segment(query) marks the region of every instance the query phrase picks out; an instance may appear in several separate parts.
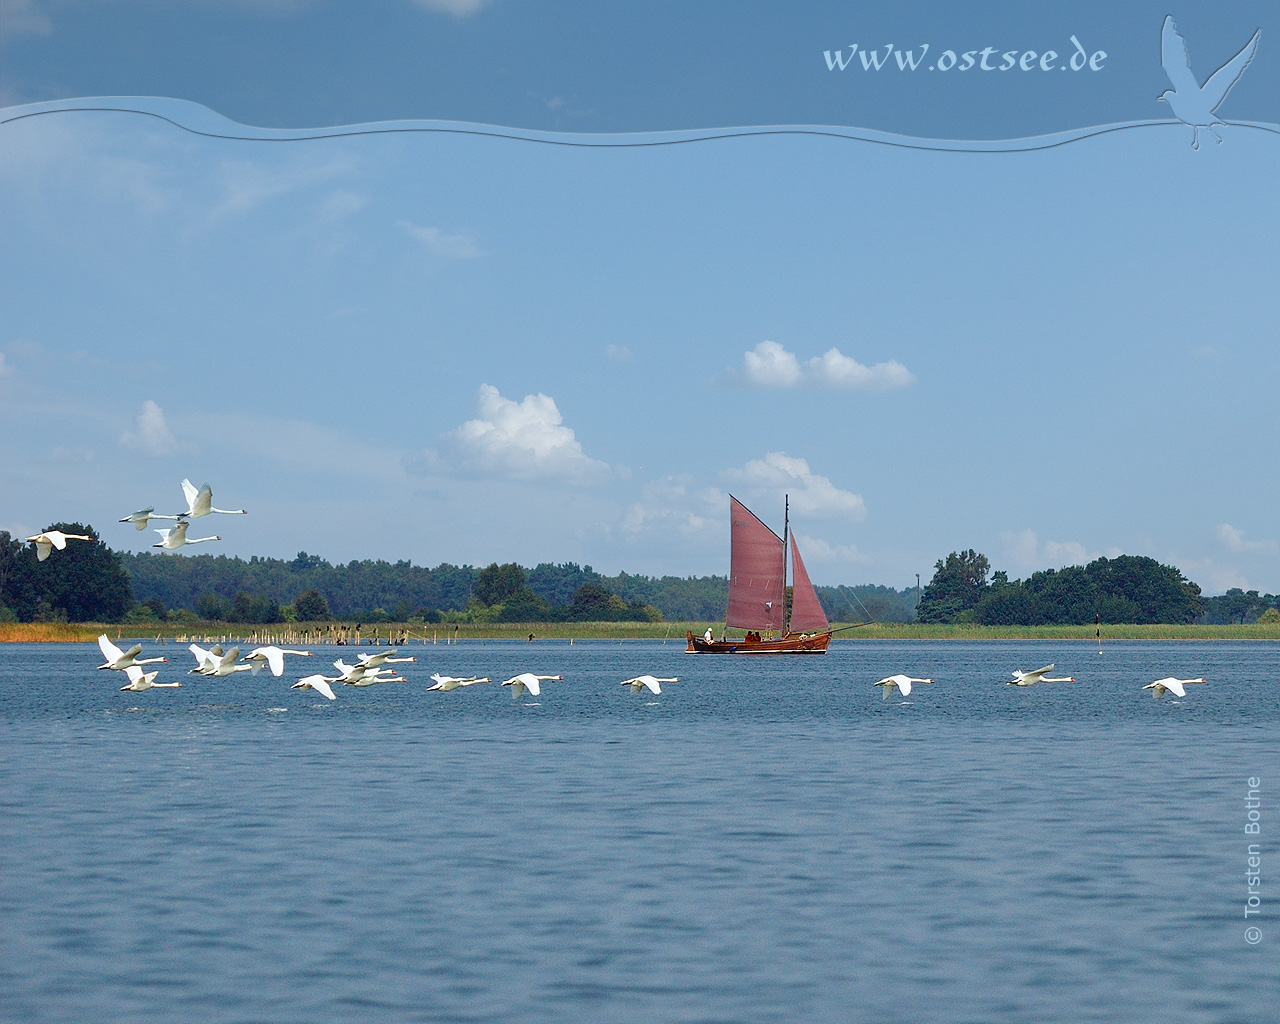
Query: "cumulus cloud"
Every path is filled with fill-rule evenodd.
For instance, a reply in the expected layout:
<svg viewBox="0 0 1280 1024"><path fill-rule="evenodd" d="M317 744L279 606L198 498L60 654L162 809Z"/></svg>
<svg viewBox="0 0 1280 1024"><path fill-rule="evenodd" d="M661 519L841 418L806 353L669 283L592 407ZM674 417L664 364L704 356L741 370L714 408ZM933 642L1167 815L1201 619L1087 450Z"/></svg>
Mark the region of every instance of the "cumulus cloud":
<svg viewBox="0 0 1280 1024"><path fill-rule="evenodd" d="M483 253L471 236L465 233L447 234L438 227L428 226L419 226L407 221L399 221L398 225L412 237L423 244L432 255L443 260L464 260L481 257Z"/></svg>
<svg viewBox="0 0 1280 1024"><path fill-rule="evenodd" d="M1089 552L1082 543L1074 541L1040 541L1034 530L1026 529L1018 532L1004 532L1000 535L1004 548L1005 560L1014 566L1016 572L1033 572L1048 568L1060 568L1073 565L1084 565L1102 556L1099 552ZM1108 549L1107 557L1115 557L1122 553L1119 549Z"/></svg>
<svg viewBox="0 0 1280 1024"><path fill-rule="evenodd" d="M911 384L917 379L905 366L894 360L867 366L833 348L804 362L777 342L765 340L743 355L742 377L750 384L761 387L788 388L804 386L872 392L882 392Z"/></svg>
<svg viewBox="0 0 1280 1024"><path fill-rule="evenodd" d="M1280 551L1280 547L1275 540L1246 540L1244 531L1225 523L1221 523L1217 529L1218 540L1230 551L1236 552L1273 553Z"/></svg>
<svg viewBox="0 0 1280 1024"><path fill-rule="evenodd" d="M419 6L430 11L450 14L457 18L463 18L476 13L489 4L489 0L414 0Z"/></svg>
<svg viewBox="0 0 1280 1024"><path fill-rule="evenodd" d="M120 434L119 443L123 446L135 449L154 457L161 457L184 451L191 451L191 446L180 443L167 425L162 408L154 400L147 399L142 405L138 413L134 429Z"/></svg>
<svg viewBox="0 0 1280 1024"><path fill-rule="evenodd" d="M790 495L792 509L801 514L826 517L842 517L860 521L866 517L865 505L861 495L837 488L827 477L813 473L805 459L792 457L782 452L769 452L761 459L751 460L743 468L727 470L723 475L726 481L741 489L780 496L785 493Z"/></svg>
<svg viewBox="0 0 1280 1024"><path fill-rule="evenodd" d="M425 453L425 468L444 468L516 479L553 479L581 483L595 482L609 475L609 465L586 456L573 430L566 426L554 400L545 394L528 395L519 402L503 397L495 387L483 383L478 392L477 416L445 435L445 453Z"/></svg>
<svg viewBox="0 0 1280 1024"><path fill-rule="evenodd" d="M673 531L688 537L718 532L726 528L727 495L717 488L695 487L692 478L687 476L670 476L647 483L642 490L641 499L628 507L620 524L621 532L632 537L650 529L656 529L668 536Z"/></svg>
<svg viewBox="0 0 1280 1024"><path fill-rule="evenodd" d="M797 533L797 542L806 563L811 561L816 563L838 561L856 562L865 560L856 546L851 544L845 545L833 544L821 539Z"/></svg>

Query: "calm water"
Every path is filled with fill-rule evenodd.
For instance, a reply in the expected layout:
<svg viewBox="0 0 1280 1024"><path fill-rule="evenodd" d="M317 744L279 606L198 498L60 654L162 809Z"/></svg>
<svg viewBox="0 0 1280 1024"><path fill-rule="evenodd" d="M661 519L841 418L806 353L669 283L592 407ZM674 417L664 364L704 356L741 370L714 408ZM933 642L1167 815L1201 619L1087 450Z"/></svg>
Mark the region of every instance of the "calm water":
<svg viewBox="0 0 1280 1024"><path fill-rule="evenodd" d="M0 1019L23 1022L636 1021L1258 1022L1273 1019L1280 982L1280 891L1263 888L1262 916L1246 920L1246 778L1261 776L1264 883L1279 851L1280 644L1111 643L1102 656L1082 642L842 642L825 659L752 659L684 656L682 642L414 645L409 683L339 689L336 703L287 686L350 648L318 648L319 659L290 659L286 676L191 677L183 647L167 644L161 681L184 679L183 689L121 694L122 674L99 671L92 646L0 645ZM508 675L527 670L566 676L519 701L495 684L429 694L428 673ZM1006 687L1010 670L1052 662L1079 683ZM1208 677L1183 700L1153 700L1141 685L1163 675ZM897 670L939 681L885 703L870 683ZM616 682L640 672L683 677L659 696L632 696ZM1260 943L1245 942L1248 923L1261 927Z"/></svg>

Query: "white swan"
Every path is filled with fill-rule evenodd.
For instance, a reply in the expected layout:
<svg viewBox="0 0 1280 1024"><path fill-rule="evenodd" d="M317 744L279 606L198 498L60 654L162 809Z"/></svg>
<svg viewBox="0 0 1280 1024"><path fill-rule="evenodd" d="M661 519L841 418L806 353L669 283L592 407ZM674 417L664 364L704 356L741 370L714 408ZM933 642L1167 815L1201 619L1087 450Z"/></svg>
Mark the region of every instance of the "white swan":
<svg viewBox="0 0 1280 1024"><path fill-rule="evenodd" d="M1204 678L1182 679L1171 677L1166 677L1146 685L1142 688L1153 690L1153 698L1160 698L1166 691L1174 693L1178 697L1186 697L1184 686L1190 684L1202 684L1207 682Z"/></svg>
<svg viewBox="0 0 1280 1024"><path fill-rule="evenodd" d="M896 674L885 678L872 685L885 687L882 693L882 699L888 700L896 687L904 697L909 695L913 684L931 684L935 682L930 678L920 678L910 677L904 674Z"/></svg>
<svg viewBox="0 0 1280 1024"><path fill-rule="evenodd" d="M189 674L206 674L206 667L211 666L224 653L220 645L216 645L212 648L207 650L193 643L188 648L195 658L197 665L196 669L189 670Z"/></svg>
<svg viewBox="0 0 1280 1024"><path fill-rule="evenodd" d="M162 541L152 546L169 550L175 550L185 545L211 541L220 541L222 537L214 535L209 537L188 539L186 533L189 523L180 519L175 527L167 529L158 529L154 531L161 535Z"/></svg>
<svg viewBox="0 0 1280 1024"><path fill-rule="evenodd" d="M134 512L120 520L121 523L134 523L138 531L144 530L150 521L159 519L170 520L177 520L179 516L167 515L158 515L154 513L154 505Z"/></svg>
<svg viewBox="0 0 1280 1024"><path fill-rule="evenodd" d="M225 677L241 671L254 671L253 666L237 662L240 652L239 647L234 647L223 654L218 646L208 652L204 652L204 659L196 669L191 670L191 674L199 674L214 677ZM197 660L201 660L201 654L195 652L202 650L195 645L191 645L190 649L196 654Z"/></svg>
<svg viewBox="0 0 1280 1024"><path fill-rule="evenodd" d="M110 641L107 634L100 634L97 640L98 645L106 661L99 669L123 670L132 665L139 665L168 662L166 658L160 657L141 659L136 656L141 653L142 648L140 643L136 644L127 651L123 651Z"/></svg>
<svg viewBox="0 0 1280 1024"><path fill-rule="evenodd" d="M656 695L661 693L660 683L671 683L680 681L678 677L658 677L648 674L644 674L633 678L622 681L620 685L629 686L631 694L639 694L644 688Z"/></svg>
<svg viewBox="0 0 1280 1024"><path fill-rule="evenodd" d="M181 687L181 683L177 682L169 683L154 683L158 670L147 673L140 667L136 665L129 665L124 670L130 681L128 685L121 688L122 691L129 691L140 692L152 688L176 688Z"/></svg>
<svg viewBox="0 0 1280 1024"><path fill-rule="evenodd" d="M299 650L283 649L275 646L257 647L243 658L243 662L251 666L254 675L265 666L269 668L273 676L278 677L282 676L284 671L284 655L289 654L301 656L311 656L311 652Z"/></svg>
<svg viewBox="0 0 1280 1024"><path fill-rule="evenodd" d="M358 687L366 687L381 683L407 682L406 677L395 675L393 670L387 669L341 681L346 685L352 685Z"/></svg>
<svg viewBox="0 0 1280 1024"><path fill-rule="evenodd" d="M89 541L93 540L91 536L65 534L55 530L47 530L27 538L27 542L35 544L37 549L37 561L44 561L49 557L51 550L55 548L60 551L65 549L67 540L74 539Z"/></svg>
<svg viewBox="0 0 1280 1024"><path fill-rule="evenodd" d="M1013 678L1007 685L1030 686L1040 682L1075 682L1074 677L1058 677L1054 678L1048 677L1047 673L1055 667L1053 662L1043 667L1030 672L1024 672L1015 669L1012 673Z"/></svg>
<svg viewBox="0 0 1280 1024"><path fill-rule="evenodd" d="M416 657L404 657L400 658L392 657L398 650L393 648L385 652L371 655L362 653L357 656L359 665L367 669L377 668L387 664L405 663L416 662Z"/></svg>
<svg viewBox="0 0 1280 1024"><path fill-rule="evenodd" d="M212 493L210 485L206 483L198 491L191 483L189 479L184 479L181 484L188 504L187 512L179 513L179 517L189 519L200 518L212 513L229 514L247 514L246 510L223 510L212 506Z"/></svg>
<svg viewBox="0 0 1280 1024"><path fill-rule="evenodd" d="M537 675L526 672L517 675L505 681L500 685L511 686L513 699L520 697L526 689L534 696L540 695L540 681L553 680L562 680L560 675Z"/></svg>
<svg viewBox="0 0 1280 1024"><path fill-rule="evenodd" d="M316 674L303 678L289 688L310 689L316 691L331 701L337 698L330 685L332 680L320 674Z"/></svg>
<svg viewBox="0 0 1280 1024"><path fill-rule="evenodd" d="M458 688L493 681L488 677L455 677L442 675L434 672L430 678L434 681L434 685L427 687L427 691L436 691L447 692Z"/></svg>

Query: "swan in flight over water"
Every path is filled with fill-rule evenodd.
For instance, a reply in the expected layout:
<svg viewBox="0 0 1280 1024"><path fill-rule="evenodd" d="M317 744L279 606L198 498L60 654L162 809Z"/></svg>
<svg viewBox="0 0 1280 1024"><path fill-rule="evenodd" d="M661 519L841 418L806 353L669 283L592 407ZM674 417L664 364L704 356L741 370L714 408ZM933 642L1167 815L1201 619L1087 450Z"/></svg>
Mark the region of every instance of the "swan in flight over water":
<svg viewBox="0 0 1280 1024"><path fill-rule="evenodd" d="M154 505L134 512L118 521L122 523L134 523L138 531L144 530L150 521L159 519L170 520L177 520L179 516L167 515L158 515L154 513Z"/></svg>
<svg viewBox="0 0 1280 1024"><path fill-rule="evenodd" d="M393 648L385 652L371 655L364 653L358 655L359 666L367 670L381 667L386 664L407 663L416 662L416 657L403 657L399 658L393 657L397 649Z"/></svg>
<svg viewBox="0 0 1280 1024"><path fill-rule="evenodd" d="M220 645L216 645L212 648L207 650L193 643L188 648L195 658L197 665L196 669L189 670L189 674L205 674L204 670L207 664L212 665L222 656L223 650Z"/></svg>
<svg viewBox="0 0 1280 1024"><path fill-rule="evenodd" d="M98 645L106 661L99 669L118 670L123 670L133 665L140 665L167 662L167 658L159 657L141 659L136 656L142 652L141 644L136 644L127 651L123 651L110 641L107 634L100 634L97 640Z"/></svg>
<svg viewBox="0 0 1280 1024"><path fill-rule="evenodd" d="M526 672L517 675L503 682L501 686L511 686L513 699L520 697L526 689L534 696L540 695L540 681L555 680L562 680L560 675L537 675Z"/></svg>
<svg viewBox="0 0 1280 1024"><path fill-rule="evenodd" d="M488 677L455 677L442 675L434 672L430 678L434 681L434 685L427 687L427 691L436 691L447 692L458 688L493 681Z"/></svg>
<svg viewBox="0 0 1280 1024"><path fill-rule="evenodd" d="M179 514L179 518L188 519L200 518L212 513L229 514L247 514L246 510L223 510L212 506L212 490L208 483L204 484L198 491L191 483L189 479L184 479L181 484L188 504L188 509L184 512Z"/></svg>
<svg viewBox="0 0 1280 1024"><path fill-rule="evenodd" d="M334 681L320 674L316 674L304 678L292 685L290 689L314 690L331 701L336 700L336 696L329 684Z"/></svg>
<svg viewBox="0 0 1280 1024"><path fill-rule="evenodd" d="M92 537L81 535L72 535L53 530L47 530L30 537L26 538L27 542L36 544L37 550L37 561L44 561L49 557L51 550L55 548L60 551L65 549L67 540L74 539L92 541Z"/></svg>
<svg viewBox="0 0 1280 1024"><path fill-rule="evenodd" d="M186 533L189 523L180 519L173 528L154 530L162 536L162 541L152 546L169 550L175 550L185 545L211 541L221 541L221 536L215 536L191 539L187 538Z"/></svg>
<svg viewBox="0 0 1280 1024"><path fill-rule="evenodd" d="M236 664L240 652L237 646L224 653L218 646L207 652L192 643L189 648L199 663L197 668L190 670L189 674L197 674L214 677L225 677L241 671L255 671L254 667L248 664Z"/></svg>
<svg viewBox="0 0 1280 1024"><path fill-rule="evenodd" d="M1046 674L1056 666L1051 663L1043 667L1030 672L1024 672L1015 669L1012 673L1013 677L1007 685L1030 686L1040 682L1075 682L1074 677L1050 677Z"/></svg>
<svg viewBox="0 0 1280 1024"><path fill-rule="evenodd" d="M152 688L177 688L182 686L181 682L165 683L154 683L158 670L147 673L140 667L136 665L129 665L124 670L130 681L128 685L121 688L122 691L140 692Z"/></svg>
<svg viewBox="0 0 1280 1024"><path fill-rule="evenodd" d="M655 695L661 694L661 682L671 683L680 681L678 677L658 677L648 674L644 674L633 678L622 681L620 685L629 686L631 694L639 694L643 689L647 689Z"/></svg>
<svg viewBox="0 0 1280 1024"><path fill-rule="evenodd" d="M1217 71L1201 86L1191 70L1185 41L1177 30L1172 15L1167 15L1162 26L1161 39L1161 63L1173 89L1165 91L1156 99L1167 103L1175 117L1193 128L1192 149L1199 150L1199 129L1206 128L1221 145L1222 141L1213 126L1225 124L1216 114L1216 110L1254 57L1260 35L1260 28L1238 53Z"/></svg>
<svg viewBox="0 0 1280 1024"><path fill-rule="evenodd" d="M264 666L268 666L273 676L278 677L282 676L284 671L284 655L289 654L301 656L311 656L311 652L298 650L282 649L275 646L257 647L243 658L244 662L250 665L255 675Z"/></svg>
<svg viewBox="0 0 1280 1024"><path fill-rule="evenodd" d="M1153 697L1158 699L1167 691L1179 697L1186 697L1184 686L1190 684L1202 684L1207 682L1204 678L1180 679L1173 677L1166 677L1146 685L1142 688L1153 690Z"/></svg>
<svg viewBox="0 0 1280 1024"><path fill-rule="evenodd" d="M882 700L889 700L892 692L896 687L904 697L909 695L913 684L931 684L935 682L930 678L918 678L910 677L904 674L896 674L885 678L872 685L885 687L882 693Z"/></svg>

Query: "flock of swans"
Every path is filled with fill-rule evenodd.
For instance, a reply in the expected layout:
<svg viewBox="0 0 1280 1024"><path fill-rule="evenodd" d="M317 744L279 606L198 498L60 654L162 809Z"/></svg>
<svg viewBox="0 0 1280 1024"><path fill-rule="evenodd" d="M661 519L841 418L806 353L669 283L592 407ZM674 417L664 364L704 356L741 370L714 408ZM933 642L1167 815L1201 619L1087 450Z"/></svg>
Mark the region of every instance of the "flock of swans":
<svg viewBox="0 0 1280 1024"><path fill-rule="evenodd" d="M410 681L391 666L417 662L413 656L397 657L395 647L380 653L360 653L352 665L340 658L332 663L337 675L310 674L293 683L290 689L310 690L330 700L336 700L335 684L360 688L386 683L402 683ZM247 671L256 676L264 667L277 679L285 674L285 656L312 657L313 652L260 645L242 656L239 646L224 651L219 644L207 649L193 643L188 647L197 664L189 673L220 679ZM138 692L153 688L178 688L182 683L155 683L159 669L148 672L142 666L167 662L165 657L143 658L140 642L123 651L104 634L97 639L105 661L97 668L124 671L130 682L121 690ZM510 687L515 700L526 694L540 696L542 682L563 680L562 676L523 672L501 682L501 686ZM934 684L934 680L895 673L872 684L882 689L882 698L887 701L894 691L907 698L914 686ZM488 676L452 676L433 672L427 691L448 692L494 681ZM1013 670L1008 685L1026 687L1042 683L1077 681L1072 676L1052 677L1048 674L1056 667L1051 663L1033 671ZM621 681L631 694L661 695L663 683L677 683L681 679L643 674ZM1169 692L1181 698L1186 696L1185 685L1206 683L1204 678L1183 679L1167 676L1141 687L1157 698Z"/></svg>

